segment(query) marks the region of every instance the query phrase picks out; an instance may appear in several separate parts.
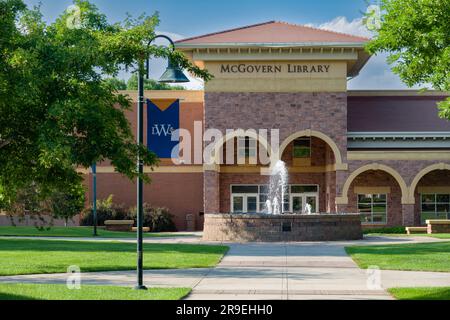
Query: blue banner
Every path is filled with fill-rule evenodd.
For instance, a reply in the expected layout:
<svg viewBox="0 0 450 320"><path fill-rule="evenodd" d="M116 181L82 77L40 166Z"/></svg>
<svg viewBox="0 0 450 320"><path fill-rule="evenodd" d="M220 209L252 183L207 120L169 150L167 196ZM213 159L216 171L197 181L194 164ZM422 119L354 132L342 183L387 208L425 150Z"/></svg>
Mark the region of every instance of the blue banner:
<svg viewBox="0 0 450 320"><path fill-rule="evenodd" d="M179 136L172 133L179 128L179 100L169 99L147 99L147 143L148 149L152 151L160 158L171 158L172 150L176 147L178 147L179 141Z"/></svg>

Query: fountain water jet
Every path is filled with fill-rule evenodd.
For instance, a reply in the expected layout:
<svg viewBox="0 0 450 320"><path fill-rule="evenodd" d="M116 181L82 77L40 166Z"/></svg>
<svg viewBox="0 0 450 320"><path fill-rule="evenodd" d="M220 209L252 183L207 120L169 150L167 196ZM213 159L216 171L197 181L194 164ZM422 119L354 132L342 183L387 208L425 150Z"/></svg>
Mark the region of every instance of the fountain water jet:
<svg viewBox="0 0 450 320"><path fill-rule="evenodd" d="M277 215L284 213L284 197L288 187L288 172L284 161L278 160L273 167L271 171L270 178L268 198L266 202L265 213Z"/></svg>

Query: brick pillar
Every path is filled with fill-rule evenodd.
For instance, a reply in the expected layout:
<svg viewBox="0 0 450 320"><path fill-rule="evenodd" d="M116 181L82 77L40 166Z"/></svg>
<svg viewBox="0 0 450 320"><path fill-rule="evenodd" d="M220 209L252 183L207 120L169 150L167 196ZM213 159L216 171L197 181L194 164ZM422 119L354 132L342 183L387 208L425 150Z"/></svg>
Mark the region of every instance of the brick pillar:
<svg viewBox="0 0 450 320"><path fill-rule="evenodd" d="M219 174L217 171L209 170L204 170L204 210L205 214L212 213L220 213L220 197L219 178Z"/></svg>
<svg viewBox="0 0 450 320"><path fill-rule="evenodd" d="M414 204L402 204L402 216L403 226L414 226Z"/></svg>

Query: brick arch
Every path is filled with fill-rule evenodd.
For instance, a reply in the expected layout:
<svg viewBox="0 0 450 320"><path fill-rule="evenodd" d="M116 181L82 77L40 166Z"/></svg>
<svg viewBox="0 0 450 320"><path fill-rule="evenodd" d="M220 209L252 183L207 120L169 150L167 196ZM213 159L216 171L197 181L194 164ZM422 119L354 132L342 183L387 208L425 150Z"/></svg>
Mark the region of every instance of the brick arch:
<svg viewBox="0 0 450 320"><path fill-rule="evenodd" d="M348 192L352 183L357 176L364 172L371 170L381 170L386 172L392 176L396 180L400 187L402 194L402 204L407 204L409 199L409 190L404 180L400 174L394 169L388 166L381 164L375 163L365 165L359 168L350 174L343 186L342 192L342 196L336 198L336 204L348 204Z"/></svg>
<svg viewBox="0 0 450 320"><path fill-rule="evenodd" d="M272 154L272 149L269 143L266 138L260 135L252 130L245 130L241 129L239 130L235 130L223 136L214 144L214 148L211 151L210 157L213 161L212 165L220 165L220 152L223 145L228 141L235 138L240 137L247 136L254 139L260 143L267 151L270 158Z"/></svg>
<svg viewBox="0 0 450 320"><path fill-rule="evenodd" d="M415 190L418 184L423 177L427 174L433 171L438 170L450 170L450 164L442 163L438 163L426 167L419 172L414 178L409 188L408 197L409 200L411 204L415 204L415 198L414 196Z"/></svg>
<svg viewBox="0 0 450 320"><path fill-rule="evenodd" d="M335 159L335 164L336 170L348 170L348 165L342 162L342 157L339 148L335 142L327 135L319 131L312 130L308 129L309 130L304 130L296 132L292 134L285 139L280 146L278 154L273 154L272 163L276 163L275 158L276 156L276 160L280 159L285 150L290 143L296 139L302 137L316 137L326 142L333 152Z"/></svg>

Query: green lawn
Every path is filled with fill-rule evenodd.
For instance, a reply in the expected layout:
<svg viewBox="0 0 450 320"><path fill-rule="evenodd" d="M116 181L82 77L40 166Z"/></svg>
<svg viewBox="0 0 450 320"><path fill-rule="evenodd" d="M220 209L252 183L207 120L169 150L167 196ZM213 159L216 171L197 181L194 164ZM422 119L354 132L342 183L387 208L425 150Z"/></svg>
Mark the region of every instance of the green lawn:
<svg viewBox="0 0 450 320"><path fill-rule="evenodd" d="M102 286L86 285L82 285L79 290L75 289L71 290L62 284L0 284L0 300L178 300L184 297L190 292L191 288L151 288L147 290L135 290L129 287Z"/></svg>
<svg viewBox="0 0 450 320"><path fill-rule="evenodd" d="M402 300L450 300L450 287L422 287L420 288L392 288L387 290L397 299Z"/></svg>
<svg viewBox="0 0 450 320"><path fill-rule="evenodd" d="M366 246L353 246L345 248L347 252L358 265L362 268L366 268L369 266L377 266L382 269L399 270L433 271L450 272L450 242L436 242L432 243L398 244Z"/></svg>
<svg viewBox="0 0 450 320"><path fill-rule="evenodd" d="M0 276L7 275L52 273L66 272L68 266L75 265L79 266L82 272L125 270L134 270L136 265L136 245L132 243L95 241L97 242L79 241L20 239L0 239ZM216 245L170 244L161 244L144 244L144 269L186 268L212 267L216 265L229 247Z"/></svg>
<svg viewBox="0 0 450 320"><path fill-rule="evenodd" d="M54 237L93 237L93 227L53 227L48 230L40 230L35 227L26 227L4 226L0 226L0 236L31 236ZM106 238L136 238L136 232L121 232L109 231L102 229L98 229L98 236ZM171 233L153 233L145 232L143 237L163 237L186 236L186 234L180 234L175 232Z"/></svg>
<svg viewBox="0 0 450 320"><path fill-rule="evenodd" d="M411 235L394 233L369 233L364 235L370 236L374 236L393 237L417 237L415 236L429 237L441 239L450 239L450 233L436 234L415 234Z"/></svg>

